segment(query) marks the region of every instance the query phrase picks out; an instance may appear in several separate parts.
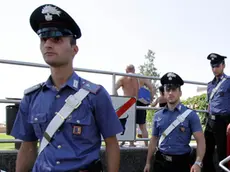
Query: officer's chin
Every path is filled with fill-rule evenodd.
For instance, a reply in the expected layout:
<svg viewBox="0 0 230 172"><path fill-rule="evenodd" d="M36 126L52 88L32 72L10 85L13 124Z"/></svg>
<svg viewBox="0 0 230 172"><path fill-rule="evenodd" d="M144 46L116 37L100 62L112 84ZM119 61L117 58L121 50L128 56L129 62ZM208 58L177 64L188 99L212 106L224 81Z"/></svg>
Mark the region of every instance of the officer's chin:
<svg viewBox="0 0 230 172"><path fill-rule="evenodd" d="M174 104L178 102L175 100L168 100L168 103L173 105Z"/></svg>
<svg viewBox="0 0 230 172"><path fill-rule="evenodd" d="M59 62L51 60L45 60L46 63L51 67L52 67L56 68L61 67L66 65L66 63Z"/></svg>

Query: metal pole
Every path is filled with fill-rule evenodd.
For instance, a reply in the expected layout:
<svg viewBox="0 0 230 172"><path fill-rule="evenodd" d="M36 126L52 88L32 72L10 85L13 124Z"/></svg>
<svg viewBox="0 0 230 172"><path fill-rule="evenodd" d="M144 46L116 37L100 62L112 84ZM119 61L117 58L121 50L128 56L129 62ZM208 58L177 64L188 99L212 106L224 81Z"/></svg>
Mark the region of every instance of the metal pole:
<svg viewBox="0 0 230 172"><path fill-rule="evenodd" d="M20 103L20 100L12 100L4 99L0 99L0 103L15 103L13 104L17 103Z"/></svg>
<svg viewBox="0 0 230 172"><path fill-rule="evenodd" d="M21 143L22 141L23 140L15 139L0 139L0 143Z"/></svg>
<svg viewBox="0 0 230 172"><path fill-rule="evenodd" d="M116 75L114 73L112 76L112 95L116 95L115 84L116 86Z"/></svg>
<svg viewBox="0 0 230 172"><path fill-rule="evenodd" d="M142 78L157 80L161 80L160 79L159 77L147 76L136 74L131 74L115 72L108 71L96 70L80 68L74 68L75 71L87 72L92 73L104 74L113 75L126 76ZM26 62L19 61L9 60L0 59L0 63L6 64L17 65L27 66L34 67L49 68L49 66L48 65L36 63ZM184 81L185 83L199 85L207 85L207 83L192 81Z"/></svg>

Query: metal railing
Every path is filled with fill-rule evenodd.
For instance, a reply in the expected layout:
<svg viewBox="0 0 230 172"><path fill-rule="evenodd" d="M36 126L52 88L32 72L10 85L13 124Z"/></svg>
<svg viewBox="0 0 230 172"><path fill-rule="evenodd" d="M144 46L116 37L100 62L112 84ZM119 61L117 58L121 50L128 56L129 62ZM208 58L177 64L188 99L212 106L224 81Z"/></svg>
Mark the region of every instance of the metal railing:
<svg viewBox="0 0 230 172"><path fill-rule="evenodd" d="M101 74L112 75L112 94L115 95L115 88L116 80L116 76L127 76L140 78L144 78L154 80L160 80L160 78L158 77L146 76L135 74L129 74L125 73L115 72L100 70L89 69L81 68L74 68L74 71L84 72L91 73ZM44 64L35 63L29 62L25 62L12 60L8 60L0 59L0 63L4 64L15 65L32 67L45 68L49 68L49 66ZM0 98L0 103L5 103L9 104L14 103L12 104L19 103L20 103L20 100L1 99ZM20 140L16 139L6 139L4 140L0 139L0 143L13 143L20 142ZM190 81L184 80L184 82L188 84L203 85L207 86L207 83L194 81ZM135 108L139 109L148 110L158 110L161 108L152 107L148 107L138 106ZM136 141L140 141L149 140L149 138L137 138ZM205 110L193 109L196 110L198 112L208 112Z"/></svg>

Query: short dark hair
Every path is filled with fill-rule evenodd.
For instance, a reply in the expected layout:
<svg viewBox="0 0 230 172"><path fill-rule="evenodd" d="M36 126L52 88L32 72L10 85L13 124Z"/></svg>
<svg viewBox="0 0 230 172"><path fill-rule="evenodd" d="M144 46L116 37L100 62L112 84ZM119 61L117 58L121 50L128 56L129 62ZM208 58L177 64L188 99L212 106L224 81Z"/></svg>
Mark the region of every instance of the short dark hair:
<svg viewBox="0 0 230 172"><path fill-rule="evenodd" d="M71 36L70 38L70 42L71 46L74 45L76 45L76 39L75 38Z"/></svg>

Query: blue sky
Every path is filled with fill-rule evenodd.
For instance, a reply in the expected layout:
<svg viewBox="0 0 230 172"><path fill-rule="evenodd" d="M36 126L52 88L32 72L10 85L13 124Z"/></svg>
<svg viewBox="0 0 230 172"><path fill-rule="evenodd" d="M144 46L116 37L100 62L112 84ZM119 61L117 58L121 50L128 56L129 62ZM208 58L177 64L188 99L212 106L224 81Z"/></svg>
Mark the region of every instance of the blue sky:
<svg viewBox="0 0 230 172"><path fill-rule="evenodd" d="M230 29L229 19L230 13L229 9L230 5L230 1L226 0L163 0L159 1L153 0L92 0L64 0L17 1L9 0L2 2L2 8L0 11L1 21L0 34L1 32L0 51L0 58L4 59L44 63L39 48L39 39L29 26L29 17L33 10L44 3L52 3L58 5L69 13L76 21L79 25L82 31L82 36L77 43L80 50L74 61L74 66L82 68L97 69L120 72L125 72L126 65L131 63L135 65L136 67L144 63L144 56L149 48L156 53L156 59L155 64L162 77L164 73L171 71L178 73L185 80L208 82L213 78L209 62L206 58L209 53L214 52L229 56L230 54L230 37L229 33ZM11 97L22 97L24 89L43 81L47 79L49 73L49 69L42 69L18 66L11 66L0 63L0 70L2 81L0 88L0 98ZM79 73L82 76L91 81L102 84L111 94L112 85L111 76L91 74ZM183 98L196 95L196 85L186 84L183 88ZM4 121L5 111L4 112L5 103L0 106L0 121ZM229 75L229 60L230 56L226 61L226 67L225 72Z"/></svg>

